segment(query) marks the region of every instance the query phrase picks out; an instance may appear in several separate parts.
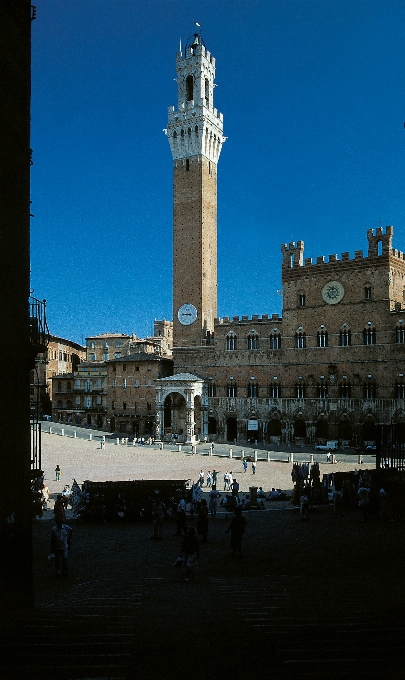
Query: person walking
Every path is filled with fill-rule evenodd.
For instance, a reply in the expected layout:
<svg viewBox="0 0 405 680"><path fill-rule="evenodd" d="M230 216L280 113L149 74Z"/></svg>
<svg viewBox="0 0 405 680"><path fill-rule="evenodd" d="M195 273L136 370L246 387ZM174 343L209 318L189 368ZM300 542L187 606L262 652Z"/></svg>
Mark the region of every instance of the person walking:
<svg viewBox="0 0 405 680"><path fill-rule="evenodd" d="M235 477L232 484L232 496L233 496L238 500L239 484L236 479Z"/></svg>
<svg viewBox="0 0 405 680"><path fill-rule="evenodd" d="M236 556L237 551L241 557L243 557L241 544L243 535L247 524L245 517L242 515L242 511L240 507L235 507L235 515L231 521L225 533L227 534L231 531L231 546L232 550L231 555Z"/></svg>
<svg viewBox="0 0 405 680"><path fill-rule="evenodd" d="M55 557L55 563L56 577L59 578L62 576L67 579L68 575L68 555L70 547L72 534L72 528L59 520L57 520L56 524L51 531L51 552Z"/></svg>
<svg viewBox="0 0 405 680"><path fill-rule="evenodd" d="M232 471L230 471L228 475L228 481L227 490L230 491L232 489L233 479Z"/></svg>
<svg viewBox="0 0 405 680"><path fill-rule="evenodd" d="M204 473L202 469L201 468L199 475L199 481L201 488L204 484Z"/></svg>
<svg viewBox="0 0 405 680"><path fill-rule="evenodd" d="M196 568L199 557L199 543L196 537L194 527L189 527L186 534L183 539L181 550L181 557L184 555L185 567L185 578L184 580L188 582L193 575Z"/></svg>
<svg viewBox="0 0 405 680"><path fill-rule="evenodd" d="M218 504L218 501L221 496L221 494L217 491L216 486L217 485L213 485L211 490L209 494L209 501L208 508L212 518L214 519L216 516Z"/></svg>
<svg viewBox="0 0 405 680"><path fill-rule="evenodd" d="M229 478L229 474L227 470L224 474L223 478L224 482L224 491L226 491L228 487Z"/></svg>
<svg viewBox="0 0 405 680"><path fill-rule="evenodd" d="M206 479L207 487L209 487L210 488L212 484L212 476L210 470L209 472L208 470Z"/></svg>
<svg viewBox="0 0 405 680"><path fill-rule="evenodd" d="M255 475L256 471L256 461L253 461L252 464L252 474Z"/></svg>
<svg viewBox="0 0 405 680"><path fill-rule="evenodd" d="M248 465L247 461L245 460L243 460L243 469L244 473L246 473Z"/></svg>
<svg viewBox="0 0 405 680"><path fill-rule="evenodd" d="M212 472L212 485L216 487L217 486L218 472L214 469Z"/></svg>
<svg viewBox="0 0 405 680"><path fill-rule="evenodd" d="M61 473L61 469L59 465L60 464L57 464L55 470L55 481L59 481L60 479Z"/></svg>

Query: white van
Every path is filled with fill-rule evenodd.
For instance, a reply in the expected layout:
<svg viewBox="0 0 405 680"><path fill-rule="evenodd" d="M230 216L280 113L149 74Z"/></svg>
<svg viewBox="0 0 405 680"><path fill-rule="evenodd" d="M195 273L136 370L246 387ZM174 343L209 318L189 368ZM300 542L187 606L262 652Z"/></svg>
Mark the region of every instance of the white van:
<svg viewBox="0 0 405 680"><path fill-rule="evenodd" d="M317 444L314 449L318 450L333 451L338 449L338 440L331 440L326 442L326 444Z"/></svg>

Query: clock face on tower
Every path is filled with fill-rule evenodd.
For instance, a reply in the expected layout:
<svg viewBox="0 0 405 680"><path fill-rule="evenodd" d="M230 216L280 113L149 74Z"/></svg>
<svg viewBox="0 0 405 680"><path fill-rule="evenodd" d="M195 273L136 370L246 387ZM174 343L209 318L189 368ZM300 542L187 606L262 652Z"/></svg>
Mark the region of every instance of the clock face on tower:
<svg viewBox="0 0 405 680"><path fill-rule="evenodd" d="M181 306L178 311L178 319L182 325L191 325L197 318L197 310L194 305L190 303L186 303Z"/></svg>
<svg viewBox="0 0 405 680"><path fill-rule="evenodd" d="M342 284L338 281L330 281L323 287L322 292L322 297L324 301L328 304L335 304L339 303L342 299L344 295L344 288Z"/></svg>

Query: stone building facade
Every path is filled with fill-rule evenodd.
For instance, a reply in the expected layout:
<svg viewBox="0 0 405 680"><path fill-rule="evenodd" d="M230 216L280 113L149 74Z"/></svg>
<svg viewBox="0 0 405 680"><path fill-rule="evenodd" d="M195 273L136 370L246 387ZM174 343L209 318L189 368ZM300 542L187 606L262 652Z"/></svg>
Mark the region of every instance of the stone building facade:
<svg viewBox="0 0 405 680"><path fill-rule="evenodd" d="M37 356L35 362L35 367L30 374L30 399L31 413L38 413L40 418L43 414L50 414L51 410L53 395L53 382L52 378L58 375L69 374L73 373L76 369L80 362L86 359L86 349L81 345L73 341L61 338L51 335L49 339L49 343L46 351Z"/></svg>
<svg viewBox="0 0 405 680"><path fill-rule="evenodd" d="M367 231L368 250L365 257L360 249L351 258L349 252L305 259L303 241L282 245L283 315L273 314L211 318L216 306L216 171L222 141L222 117L213 106L212 94L215 60L206 49L200 36L196 35L187 44L184 55L177 53L178 108L169 108L168 136L174 164L173 342L174 376L158 382L157 397L158 417L156 435L163 438L181 426L186 440L191 442L202 436L228 441L315 443L320 440L339 439L343 445L357 445L375 440L376 424L385 423L405 428L405 255L393 247L393 226Z"/></svg>
<svg viewBox="0 0 405 680"><path fill-rule="evenodd" d="M138 352L116 360L107 361L108 418L107 427L113 432L119 432L125 435L146 436L155 436L156 399L156 385L158 380L172 374L173 368L172 360L158 355L145 352Z"/></svg>
<svg viewBox="0 0 405 680"><path fill-rule="evenodd" d="M107 429L107 366L105 362L89 362L83 361L74 373L57 375L52 378L53 388L52 417L53 421L76 425L82 427L90 427L96 429Z"/></svg>

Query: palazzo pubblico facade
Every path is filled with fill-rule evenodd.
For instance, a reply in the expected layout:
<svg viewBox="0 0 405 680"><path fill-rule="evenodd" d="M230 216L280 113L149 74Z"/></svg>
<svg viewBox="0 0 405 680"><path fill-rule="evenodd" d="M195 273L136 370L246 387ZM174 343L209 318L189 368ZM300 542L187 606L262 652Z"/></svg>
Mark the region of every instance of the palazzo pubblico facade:
<svg viewBox="0 0 405 680"><path fill-rule="evenodd" d="M161 438L177 433L188 442L207 436L215 441L315 443L319 439L338 439L344 445L358 445L375 440L377 424L391 424L402 428L405 421L405 255L393 247L393 226L367 231L367 253L361 250L317 257L304 257L304 243L300 241L281 245L283 313L217 318L217 168L223 142L223 117L213 104L215 60L196 33L176 56L178 106L169 108L167 135L173 158L174 231L173 268L173 350L174 374L156 381L156 437Z"/></svg>

